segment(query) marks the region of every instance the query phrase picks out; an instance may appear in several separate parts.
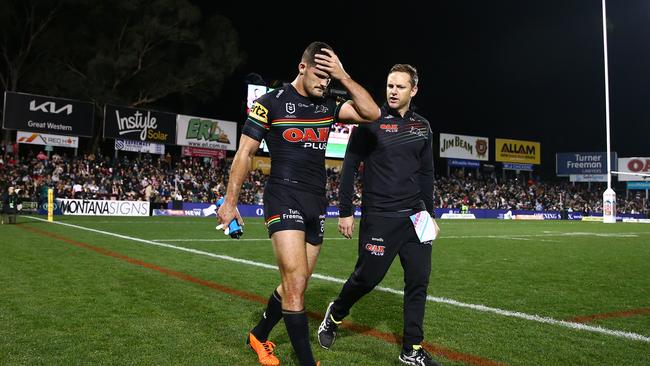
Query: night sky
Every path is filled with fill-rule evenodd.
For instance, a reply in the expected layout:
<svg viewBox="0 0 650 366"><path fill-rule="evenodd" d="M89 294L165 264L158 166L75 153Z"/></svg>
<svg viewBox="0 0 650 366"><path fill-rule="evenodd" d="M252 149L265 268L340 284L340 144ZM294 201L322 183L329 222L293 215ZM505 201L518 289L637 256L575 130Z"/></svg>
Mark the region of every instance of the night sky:
<svg viewBox="0 0 650 366"><path fill-rule="evenodd" d="M546 0L542 1L437 1L426 4L430 9L420 9L421 2L401 2L391 6L359 5L355 3L319 3L320 11L313 5L285 9L273 1L262 7L243 2L225 9L207 2L195 1L205 13L217 12L229 18L239 32L241 44L247 55L246 61L228 81L228 91L205 111L213 117L243 121L244 78L250 73L257 73L268 83L277 80L289 82L295 77L300 56L306 45L317 39L333 45L349 75L368 89L380 104L385 100L384 87L387 72L394 63L410 63L418 68L420 75L420 90L413 102L418 112L431 121L434 131L490 137L490 159L494 159L494 137L540 141L542 150L542 176L549 178L555 173L555 152L606 151L601 1ZM650 0L611 0L608 4L608 31L611 97L612 149L620 156L650 156L650 105L648 98L650 83Z"/></svg>

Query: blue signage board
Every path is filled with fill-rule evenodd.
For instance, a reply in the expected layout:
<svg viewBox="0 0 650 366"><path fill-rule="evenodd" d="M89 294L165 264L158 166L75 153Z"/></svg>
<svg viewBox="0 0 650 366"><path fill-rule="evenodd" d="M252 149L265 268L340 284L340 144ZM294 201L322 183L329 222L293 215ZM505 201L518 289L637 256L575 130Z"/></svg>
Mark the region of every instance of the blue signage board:
<svg viewBox="0 0 650 366"><path fill-rule="evenodd" d="M508 170L515 170L528 171L532 171L533 169L533 165L531 164L511 163L503 163L503 169Z"/></svg>
<svg viewBox="0 0 650 366"><path fill-rule="evenodd" d="M648 182L627 182L627 189L630 190L646 190L650 189L650 181Z"/></svg>
<svg viewBox="0 0 650 366"><path fill-rule="evenodd" d="M607 174L607 152L575 152L571 153L556 153L556 176L582 175L598 175ZM612 152L611 157L611 170L617 170L617 156L616 152Z"/></svg>
<svg viewBox="0 0 650 366"><path fill-rule="evenodd" d="M216 205L208 203L183 203L181 209L173 209L173 203L169 202L166 209L153 209L153 216L185 216L208 217L216 217ZM560 220L562 217L561 212L557 211L506 210L504 209L495 210L489 209L470 209L469 213L474 214L475 218L480 219L486 218L493 219L503 219L508 212L512 215L539 215L545 220ZM264 217L264 207L261 205L238 205L238 209L242 217ZM454 208L436 208L435 213L438 218L446 213L453 214L459 214L461 210ZM327 209L327 218L334 218L339 216L339 212L337 206L329 206ZM569 212L567 218L570 220L581 220L584 214L580 212ZM644 214L620 214L617 216L635 218L645 218ZM354 214L356 218L360 217L362 213L360 208L356 206ZM593 216L602 216L602 213L589 213Z"/></svg>
<svg viewBox="0 0 650 366"><path fill-rule="evenodd" d="M476 168L480 168L480 161L461 159L448 159L448 163L449 167L465 167Z"/></svg>

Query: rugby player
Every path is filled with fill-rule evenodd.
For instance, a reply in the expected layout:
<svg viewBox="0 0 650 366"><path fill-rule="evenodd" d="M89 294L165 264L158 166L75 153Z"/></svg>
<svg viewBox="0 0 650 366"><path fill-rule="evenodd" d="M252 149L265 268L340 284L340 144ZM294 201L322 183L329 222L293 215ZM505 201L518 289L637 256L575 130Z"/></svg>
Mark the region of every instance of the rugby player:
<svg viewBox="0 0 650 366"><path fill-rule="evenodd" d="M309 338L308 321L304 305L304 294L318 257L323 239L327 201L326 192L325 152L330 127L335 121L361 123L375 121L380 115L380 109L366 90L351 78L330 46L322 42L313 42L305 50L298 65L298 75L291 83L264 95L254 102L242 131L239 147L233 160L224 204L218 209L218 219L225 228L233 218L243 223L236 206L242 184L251 167L251 160L258 148L262 139L266 139L271 157L271 173L264 191L265 221L280 271L281 282L269 298L265 312L259 322L247 335L247 342L256 353L261 365L279 365L279 360L273 352L275 345L267 339L274 326L283 319L294 350L301 366L315 366ZM326 96L325 92L332 79L338 80L352 98L346 102Z"/></svg>

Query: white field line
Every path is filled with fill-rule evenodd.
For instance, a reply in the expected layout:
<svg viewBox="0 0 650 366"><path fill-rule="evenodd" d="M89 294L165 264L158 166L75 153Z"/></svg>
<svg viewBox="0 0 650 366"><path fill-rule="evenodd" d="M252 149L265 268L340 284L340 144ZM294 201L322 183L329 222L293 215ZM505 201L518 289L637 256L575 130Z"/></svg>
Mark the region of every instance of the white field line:
<svg viewBox="0 0 650 366"><path fill-rule="evenodd" d="M157 242L232 242L234 239L226 238L188 238L186 239L151 239L152 241ZM561 242L556 240L526 238L516 237L512 237L503 237L503 239L516 240L528 241L553 242ZM355 241L358 240L358 237L353 237L349 239L342 237L327 237L323 239L328 241L339 240L351 240ZM237 241L270 241L270 238L241 238ZM502 237L497 238L501 239ZM446 237L442 237L443 239Z"/></svg>
<svg viewBox="0 0 650 366"><path fill-rule="evenodd" d="M650 337L631 332L617 330L560 320L552 318L495 308L479 304L471 304L441 297L427 296L427 300L432 302L439 303L485 312L547 324L557 325L573 329L608 335L621 338L650 343ZM214 258L264 268L269 269L278 270L277 266L229 256L216 254L199 250L167 244L105 231L90 228L62 222L56 221L52 223L78 229L115 237L136 242L168 248ZM312 277L322 280L341 284L345 283L345 280L338 278L314 273ZM385 287L377 286L376 290L401 296L404 296L403 291ZM48 222L46 219L28 216L23 216L34 220Z"/></svg>
<svg viewBox="0 0 650 366"><path fill-rule="evenodd" d="M89 220L84 223L101 224L125 224L125 221L117 220L107 220L97 221ZM161 220L149 220L145 221L137 222L137 225L148 224L169 224L169 221ZM196 221L192 221L188 220L188 221L179 220L176 222L174 222L174 225L181 224L196 225ZM264 225L264 222L250 222L246 221L245 225ZM216 219L213 221L216 227ZM80 222L84 222L84 220L79 220Z"/></svg>
<svg viewBox="0 0 650 366"><path fill-rule="evenodd" d="M639 237L640 234L646 234L644 233L600 233L578 232L571 232L567 233L556 233L532 234L510 235L472 235L450 236L441 236L440 239L470 239L477 238L500 239L527 238L552 237L574 237L578 236L605 237L626 238L631 237Z"/></svg>
<svg viewBox="0 0 650 366"><path fill-rule="evenodd" d="M644 233L599 233L577 232L571 232L569 233L561 233L553 234L549 233L541 234L504 235L474 235L452 236L445 236L443 235L439 237L441 240L446 239L506 239L527 241L530 240L550 242L559 242L555 240L536 239L543 237L561 237L566 236L570 237L579 236L610 237L639 237L640 234L646 234ZM151 239L152 241L159 242L212 242L233 241L229 238L188 238L186 239ZM238 241L257 241L270 240L269 238L242 238ZM329 237L324 240L348 240L348 239L341 237ZM358 239L356 236L351 239Z"/></svg>
<svg viewBox="0 0 650 366"><path fill-rule="evenodd" d="M176 239L151 239L152 241L157 242L232 242L234 243L242 241L270 241L270 238L241 238L236 240L229 238L208 238L204 239L200 238ZM349 240L341 236L341 238L324 238L324 240ZM354 239L359 239L357 238L351 238Z"/></svg>

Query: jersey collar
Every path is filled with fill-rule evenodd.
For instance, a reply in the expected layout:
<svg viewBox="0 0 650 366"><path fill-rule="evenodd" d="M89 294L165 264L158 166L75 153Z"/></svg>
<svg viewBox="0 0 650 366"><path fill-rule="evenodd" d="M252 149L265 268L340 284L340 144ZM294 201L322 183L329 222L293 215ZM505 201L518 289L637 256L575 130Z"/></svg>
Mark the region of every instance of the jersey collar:
<svg viewBox="0 0 650 366"><path fill-rule="evenodd" d="M382 115L391 115L391 116L403 119L407 119L412 116L413 112L411 109L407 110L404 116L402 117L398 111L389 107L387 103L382 104L381 112L382 110Z"/></svg>

